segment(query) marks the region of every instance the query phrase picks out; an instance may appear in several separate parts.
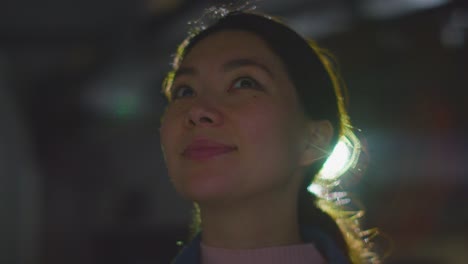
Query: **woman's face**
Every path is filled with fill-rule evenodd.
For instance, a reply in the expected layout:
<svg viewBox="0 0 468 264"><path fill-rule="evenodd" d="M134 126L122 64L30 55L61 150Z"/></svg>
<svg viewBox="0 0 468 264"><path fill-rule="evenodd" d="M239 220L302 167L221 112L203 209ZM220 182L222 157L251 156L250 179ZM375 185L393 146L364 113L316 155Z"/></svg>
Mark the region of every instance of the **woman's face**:
<svg viewBox="0 0 468 264"><path fill-rule="evenodd" d="M295 88L289 79L280 59L269 49L264 41L252 33L241 31L222 31L211 35L203 39L193 47L185 57L178 70L171 89L171 100L163 117L161 128L161 136L162 146L170 177L177 191L187 198L199 202L209 202L239 199L272 192L283 191L287 188L291 189L291 184L300 182L298 173L301 150L300 144L304 123L304 117L300 108Z"/></svg>

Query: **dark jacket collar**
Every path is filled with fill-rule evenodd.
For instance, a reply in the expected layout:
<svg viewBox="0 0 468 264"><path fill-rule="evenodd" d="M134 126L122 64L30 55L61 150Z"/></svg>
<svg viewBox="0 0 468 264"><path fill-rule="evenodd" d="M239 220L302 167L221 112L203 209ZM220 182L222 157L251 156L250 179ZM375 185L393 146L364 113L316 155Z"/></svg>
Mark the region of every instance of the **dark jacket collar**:
<svg viewBox="0 0 468 264"><path fill-rule="evenodd" d="M308 228L302 228L301 233L303 239L305 243L314 243L317 248L325 258L329 264L350 264L350 263L344 253L340 250L329 236L322 231L316 228L306 227ZM174 259L173 264L200 264L200 250L201 234L198 234L189 244L182 249L178 256Z"/></svg>

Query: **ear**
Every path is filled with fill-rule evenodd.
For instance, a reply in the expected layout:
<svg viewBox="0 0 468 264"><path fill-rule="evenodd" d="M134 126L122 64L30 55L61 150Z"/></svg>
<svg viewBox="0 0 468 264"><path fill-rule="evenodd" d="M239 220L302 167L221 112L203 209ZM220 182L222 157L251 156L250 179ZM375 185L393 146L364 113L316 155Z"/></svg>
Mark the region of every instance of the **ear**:
<svg viewBox="0 0 468 264"><path fill-rule="evenodd" d="M321 159L327 157L330 153L331 149L330 143L333 136L333 127L330 121L326 120L317 120L313 121L308 121L304 132L304 139L301 148L302 151L299 163L299 165L304 166L309 166L314 162Z"/></svg>

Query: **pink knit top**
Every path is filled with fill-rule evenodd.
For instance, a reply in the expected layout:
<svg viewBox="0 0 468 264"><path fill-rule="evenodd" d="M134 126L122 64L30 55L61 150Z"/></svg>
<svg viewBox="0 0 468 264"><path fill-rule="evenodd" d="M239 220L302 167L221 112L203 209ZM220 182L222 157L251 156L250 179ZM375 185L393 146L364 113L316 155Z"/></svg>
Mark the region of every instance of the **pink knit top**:
<svg viewBox="0 0 468 264"><path fill-rule="evenodd" d="M200 244L201 250L201 264L260 264L264 263L273 264L325 264L326 262L316 248L313 243L293 245L272 247L253 249L245 249L241 250L233 249L228 249L211 247L202 243Z"/></svg>

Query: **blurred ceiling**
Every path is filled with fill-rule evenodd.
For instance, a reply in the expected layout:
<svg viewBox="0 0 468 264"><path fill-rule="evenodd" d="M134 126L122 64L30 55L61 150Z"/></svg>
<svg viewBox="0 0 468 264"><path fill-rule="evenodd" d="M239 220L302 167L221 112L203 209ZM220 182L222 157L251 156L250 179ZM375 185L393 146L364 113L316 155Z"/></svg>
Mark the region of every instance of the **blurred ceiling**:
<svg viewBox="0 0 468 264"><path fill-rule="evenodd" d="M180 19L185 17L180 14L192 11L195 17L199 14L199 9L214 4L227 3L223 1L153 0L137 0L133 1L123 0L101 0L97 1L89 0L50 0L43 2L29 0L21 1L8 0L0 2L0 28L3 38L14 37L33 37L80 36L85 36L105 32L115 32L131 25L140 24L149 19L163 20L172 15L176 15ZM439 8L449 4L458 5L457 1L443 0L396 0L392 1L378 0L331 0L327 1L315 0L311 1L297 0L284 1L278 0L269 0L267 1L250 1L261 10L290 18L293 18L298 15L303 16L307 15L316 22L321 17L327 17L326 13L333 13L333 16L351 16L355 19L388 20L430 9ZM244 1L232 1L241 3ZM320 24L326 24L325 20Z"/></svg>

